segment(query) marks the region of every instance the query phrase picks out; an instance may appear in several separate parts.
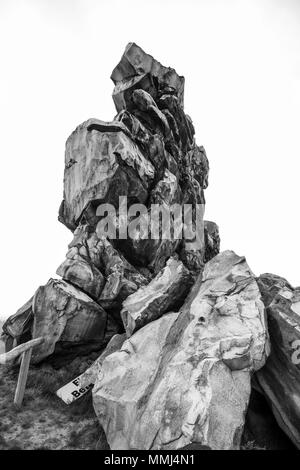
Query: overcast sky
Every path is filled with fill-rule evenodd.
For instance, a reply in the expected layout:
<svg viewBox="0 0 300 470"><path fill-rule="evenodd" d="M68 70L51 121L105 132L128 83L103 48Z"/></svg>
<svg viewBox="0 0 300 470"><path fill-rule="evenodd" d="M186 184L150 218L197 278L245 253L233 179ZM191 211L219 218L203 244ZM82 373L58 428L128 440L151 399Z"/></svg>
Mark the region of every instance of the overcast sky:
<svg viewBox="0 0 300 470"><path fill-rule="evenodd" d="M165 65L170 65L185 77L185 110L193 119L198 144L204 145L210 162L210 185L206 193L206 218L219 223L223 250L230 249L245 257L254 273L273 272L286 277L293 285L300 285L300 228L299 205L300 149L299 126L300 98L300 0L137 0L0 0L0 37L1 59L0 89L1 163L0 203L1 207L1 295L0 318L13 314L32 295L38 286L47 282L63 259L72 236L68 229L57 221L57 214L63 191L64 147L67 137L79 123L91 117L110 120L115 114L111 93L113 88L110 73L119 60L127 43L133 41Z"/></svg>

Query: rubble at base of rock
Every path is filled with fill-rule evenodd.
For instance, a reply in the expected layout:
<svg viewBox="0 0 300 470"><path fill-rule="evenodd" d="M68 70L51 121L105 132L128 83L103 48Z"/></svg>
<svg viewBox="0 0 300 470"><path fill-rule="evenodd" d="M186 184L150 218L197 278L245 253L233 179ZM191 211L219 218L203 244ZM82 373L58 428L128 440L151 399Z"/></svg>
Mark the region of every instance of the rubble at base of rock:
<svg viewBox="0 0 300 470"><path fill-rule="evenodd" d="M98 358L81 377L82 388L94 382L93 397L94 408L112 449L237 449L240 445L247 413L246 432L256 432L257 410L249 400L252 385L264 397L290 445L300 448L300 390L299 386L300 340L300 288L295 289L284 279L269 273L255 278L244 258L231 251L220 252L219 228L215 222L204 220L205 190L208 185L209 162L204 148L196 143L192 120L184 111L184 78L172 68L164 66L134 43L129 43L111 76L114 85L113 98L117 114L109 123L92 117L78 126L66 140L63 197L58 218L72 233L66 256L56 271L62 279L50 279L45 286L40 286L28 302L4 322L3 331L7 351L18 346L9 356L12 364L18 352L34 344L32 364L54 363L58 367L76 356L100 354ZM174 213L190 207L190 215L198 214L198 224L192 223L193 233L183 230L179 237L173 236L178 226ZM169 236L165 237L162 220L156 221L157 235L153 236L149 222L153 206L170 215ZM98 232L110 207L114 215L110 221L111 232ZM120 236L124 219L131 224L131 235ZM119 201L125 197L126 218ZM4 354L1 359L4 364L8 356Z"/></svg>

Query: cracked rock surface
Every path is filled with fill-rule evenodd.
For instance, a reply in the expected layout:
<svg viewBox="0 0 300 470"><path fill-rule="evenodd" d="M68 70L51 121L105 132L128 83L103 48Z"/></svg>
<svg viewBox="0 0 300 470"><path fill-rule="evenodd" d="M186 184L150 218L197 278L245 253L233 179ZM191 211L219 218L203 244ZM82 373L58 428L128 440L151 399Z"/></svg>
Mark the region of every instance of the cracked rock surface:
<svg viewBox="0 0 300 470"><path fill-rule="evenodd" d="M105 311L88 296L71 285L62 280L50 279L46 285L39 288L35 294L33 303L34 319L32 333L34 337L45 337L45 342L33 350L32 358L32 362L36 363L49 356L54 353L56 347L64 348L64 345L72 345L73 348L83 345L92 351L99 342L104 342L107 320L107 315Z"/></svg>
<svg viewBox="0 0 300 470"><path fill-rule="evenodd" d="M123 303L123 307L121 311L121 315L128 338L132 333L148 323L155 320L161 316L167 311L180 306L187 294L191 286L191 275L180 260L174 258L170 258L165 266L151 282L126 298Z"/></svg>
<svg viewBox="0 0 300 470"><path fill-rule="evenodd" d="M271 346L271 353L264 368L255 374L259 387L259 391L263 393L271 405L272 410L279 425L299 450L300 448L300 288L293 288L284 278L271 274L263 274L257 279L266 307Z"/></svg>
<svg viewBox="0 0 300 470"><path fill-rule="evenodd" d="M178 449L192 442L198 442L213 449L235 449L239 447L244 420L250 394L250 376L252 371L260 369L264 364L269 351L264 308L256 281L244 258L228 251L218 255L205 265L203 276L198 279L181 310L167 314L143 327L124 342L120 350L108 356L104 361L93 391L94 407L112 449Z"/></svg>

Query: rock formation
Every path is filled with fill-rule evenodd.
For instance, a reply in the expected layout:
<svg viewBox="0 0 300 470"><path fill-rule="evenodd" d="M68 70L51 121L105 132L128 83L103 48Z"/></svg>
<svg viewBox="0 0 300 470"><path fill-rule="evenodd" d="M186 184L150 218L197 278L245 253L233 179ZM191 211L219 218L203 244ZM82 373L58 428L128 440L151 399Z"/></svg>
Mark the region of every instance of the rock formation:
<svg viewBox="0 0 300 470"><path fill-rule="evenodd" d="M219 227L213 222L204 220L205 190L208 185L209 164L204 148L196 143L192 119L184 112L184 78L173 69L162 65L134 43L129 43L111 76L114 83L113 98L117 113L110 123L92 118L79 125L66 141L63 198L59 211L59 220L73 233L66 256L57 269L58 279L50 279L45 286L40 286L29 301L4 323L3 331L7 352L17 345L15 352L2 356L2 362L14 360L16 352L25 350L35 341L32 363L55 362L57 366L73 357L99 352L99 357L81 377L82 386L93 384L94 408L112 449L176 449L187 448L236 449L240 447L252 382L259 393L265 395L280 426L294 444L300 448L300 391L297 385L298 374L299 318L300 293L283 279L273 275L263 275L256 279L244 259L231 251L220 252Z"/></svg>
<svg viewBox="0 0 300 470"><path fill-rule="evenodd" d="M197 281L187 301L179 312L168 314L144 327L124 342L120 350L108 356L104 360L93 391L95 409L112 449L178 449L192 442L198 442L214 449L234 449L239 447L245 415L250 394L250 372L263 366L268 353L268 344L264 308L256 282L244 259L231 252L223 252L206 264L202 280Z"/></svg>
<svg viewBox="0 0 300 470"><path fill-rule="evenodd" d="M67 140L65 152L64 197L59 212L59 220L74 233L65 259L56 271L63 281L51 280L45 286L41 286L32 298L14 315L8 319L3 328L8 345L29 340L39 334L48 339L36 349L32 361L38 362L50 356L61 355L67 349L75 354L103 348L113 334L124 331L123 320L128 334L166 313L171 308L180 308L193 282L202 271L205 263L219 252L218 225L203 220L204 190L207 186L209 165L204 148L196 145L191 118L185 114L183 106L184 78L179 76L174 69L163 66L134 44L129 44L112 75L115 86L113 97L118 113L110 123L93 118L79 125ZM115 212L108 222L109 231L99 230L99 223L105 224L107 210L112 208ZM178 216L178 210L185 214L190 207L191 230L186 230L188 224ZM159 208L158 217L155 222L152 207ZM147 297L147 306L137 308L136 302L144 302ZM167 224L163 222L165 214L169 217Z"/></svg>
<svg viewBox="0 0 300 470"><path fill-rule="evenodd" d="M300 288L295 289L284 279L271 274L264 274L257 279L267 309L268 326L272 347L271 353L264 368L256 374L255 378L258 383L258 390L264 394L271 405L272 410L279 425L299 450L300 448L300 332Z"/></svg>

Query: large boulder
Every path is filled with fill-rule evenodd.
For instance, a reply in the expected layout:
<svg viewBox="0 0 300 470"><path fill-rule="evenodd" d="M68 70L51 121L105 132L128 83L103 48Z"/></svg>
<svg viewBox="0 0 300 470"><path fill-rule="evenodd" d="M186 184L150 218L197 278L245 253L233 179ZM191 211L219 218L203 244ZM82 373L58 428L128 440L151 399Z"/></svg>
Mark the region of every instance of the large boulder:
<svg viewBox="0 0 300 470"><path fill-rule="evenodd" d="M271 353L264 367L255 374L256 381L269 402L278 424L296 446L300 450L300 288L294 288L284 279L271 274L263 274L258 280L262 295L267 308L267 316L271 347Z"/></svg>
<svg viewBox="0 0 300 470"><path fill-rule="evenodd" d="M68 139L66 143L64 182L64 198L60 209L59 220L72 230L76 228L83 214L94 202L97 206L101 201L118 206L119 196L127 196L138 202L145 202L148 196L148 187L154 176L154 168L149 160L145 158L124 127L120 122L107 123L95 119L91 119L78 126Z"/></svg>
<svg viewBox="0 0 300 470"><path fill-rule="evenodd" d="M155 320L161 316L166 312L181 306L191 286L191 276L188 270L186 269L181 261L175 258L170 258L165 266L152 281L129 296L123 303L121 315L128 338L136 331L148 323Z"/></svg>
<svg viewBox="0 0 300 470"><path fill-rule="evenodd" d="M200 276L180 311L166 314L142 328L125 341L120 350L109 355L104 361L93 390L94 408L106 434L111 449L179 449L191 443L199 443L214 449L235 449L239 448L250 391L250 376L252 371L260 369L264 365L269 349L265 320L265 312L256 281L244 258L230 251L226 251L214 257L205 267L201 280Z"/></svg>
<svg viewBox="0 0 300 470"><path fill-rule="evenodd" d="M111 339L105 348L99 356L81 376L80 379L80 386L83 388L90 385L95 383L100 373L101 373L102 365L106 357L120 349L126 339L126 334L125 333L121 334L115 334Z"/></svg>
<svg viewBox="0 0 300 470"><path fill-rule="evenodd" d="M3 326L3 333L4 339L9 346L8 350L12 348L14 341L17 345L34 338L44 337L44 342L33 350L32 363L38 363L49 357L54 360L59 356L66 356L71 357L77 354L86 354L92 351L100 351L108 342L112 336L120 331L118 324L112 316L108 315L105 310L90 297L73 285L63 280L55 279L50 279L46 285L39 287L34 295L27 303L5 322Z"/></svg>
<svg viewBox="0 0 300 470"><path fill-rule="evenodd" d="M150 55L146 53L138 46L134 43L129 43L126 47L125 51L120 61L111 74L111 78L115 84L115 88L113 93L113 97L117 110L119 111L126 107L126 94L132 94L132 90L138 88L143 89L151 94L155 100L162 92L168 92L174 94L178 97L180 103L183 107L184 93L184 77L178 75L174 69L162 65Z"/></svg>
<svg viewBox="0 0 300 470"><path fill-rule="evenodd" d="M50 279L46 285L39 288L35 294L33 303L34 319L32 333L32 338L44 337L44 343L34 349L32 356L32 362L37 363L56 352L58 354L62 350L71 348L74 349L84 347L85 352L101 349L105 343L105 335L107 328L108 318L105 310L84 293L65 281L56 279Z"/></svg>
<svg viewBox="0 0 300 470"><path fill-rule="evenodd" d="M97 351L102 349L113 335L119 332L119 328L114 319L107 314L104 309L91 298L71 284L59 279L50 279L46 285L38 288L30 303L29 314L26 322L22 321L24 317L24 309L17 312L14 324L14 329L8 327L5 332L9 338L16 339L16 343L20 344L32 338L44 337L44 342L33 350L32 362L37 363L50 356L67 355L71 356L80 353L85 354L91 351Z"/></svg>

